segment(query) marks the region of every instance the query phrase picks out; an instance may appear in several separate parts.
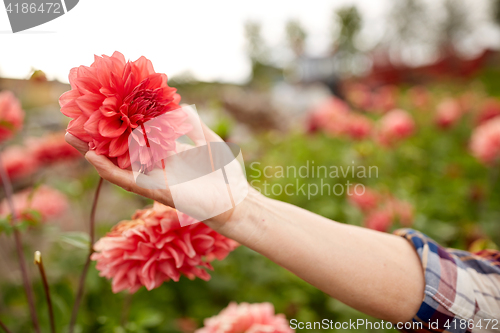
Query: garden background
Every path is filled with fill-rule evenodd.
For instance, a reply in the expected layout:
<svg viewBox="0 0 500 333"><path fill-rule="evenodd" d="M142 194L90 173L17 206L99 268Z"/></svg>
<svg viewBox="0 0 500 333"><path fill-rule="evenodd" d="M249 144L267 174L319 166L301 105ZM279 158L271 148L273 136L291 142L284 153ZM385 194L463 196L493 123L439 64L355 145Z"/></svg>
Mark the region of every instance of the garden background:
<svg viewBox="0 0 500 333"><path fill-rule="evenodd" d="M244 21L251 75L245 84L200 81L191 73L170 77L169 85L177 88L183 103L195 104L202 119L224 139L241 145L248 178L262 192L267 181L269 196L288 202L334 220L389 232L401 227L411 227L423 232L445 246L474 251L497 247L500 242L500 169L500 52L494 48L483 49L471 48L466 42L477 24L468 1L450 0L442 1L440 17L430 14L437 9L424 1L396 0L385 16L390 28L376 44L363 42L361 31L376 23L365 20L355 6L347 5L332 12L332 26L324 29L331 37L330 52L321 56L309 56L307 49L308 31L293 17L283 28L283 49L267 45L259 21ZM94 191L99 179L94 169L65 143L62 134L70 120L59 112L58 97L70 87L65 83L47 80L42 68L37 68L25 79L0 78L0 91L10 90L20 101L26 116L22 130L2 147L2 159L16 192L24 195L39 211L23 217L24 250L35 292L36 305L43 331L48 331L49 324L43 287L32 258L34 251L41 250L50 286L58 331L67 329L80 272L87 256L88 222ZM112 294L110 282L99 275L92 262L77 325L77 332L193 332L232 301L254 303L269 302L289 319L303 321L372 319L327 296L262 256L244 247L239 247L223 260L214 262L211 281L182 279L178 282L170 281L151 291L142 288L132 296L125 293ZM14 332L32 332L5 201L0 206L2 216L0 242L0 319ZM118 221L130 219L134 212L153 202L105 182L96 211L97 238L104 236ZM377 177L353 177L351 173L337 177L281 177L276 175L277 166L298 168L314 161L314 166L377 166ZM311 195L295 191L290 195L278 190L289 183L300 186L347 184L366 185L366 194L359 196L337 195ZM500 1L490 1L488 15L491 28L500 31ZM273 166L270 178L263 173L265 166Z"/></svg>

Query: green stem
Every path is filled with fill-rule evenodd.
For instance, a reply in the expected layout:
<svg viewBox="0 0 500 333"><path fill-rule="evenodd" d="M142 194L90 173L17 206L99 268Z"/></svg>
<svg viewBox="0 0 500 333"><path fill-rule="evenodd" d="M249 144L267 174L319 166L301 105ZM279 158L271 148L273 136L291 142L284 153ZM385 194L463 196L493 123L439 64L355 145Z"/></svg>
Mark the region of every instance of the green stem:
<svg viewBox="0 0 500 333"><path fill-rule="evenodd" d="M49 286L45 272L41 254L38 250L35 253L35 258L34 263L38 266L39 270L42 280L46 297L46 299L48 307L48 311L51 329L51 333L56 333L55 323L52 303L51 299Z"/></svg>
<svg viewBox="0 0 500 333"><path fill-rule="evenodd" d="M95 214L98 200L103 180L101 177L97 186L92 207L90 218L90 236L89 253L86 260L83 270L80 277L78 290L77 294L73 308L69 328L69 333L73 333L76 322L79 307L83 296L84 288L86 277L91 261L91 256L94 251L93 247L95 239Z"/></svg>
<svg viewBox="0 0 500 333"><path fill-rule="evenodd" d="M16 248L24 287L28 302L31 318L34 328L37 333L40 333L40 329L36 311L32 287L29 280L26 263L23 252L21 234L17 228L16 224L17 222L17 217L14 205L12 185L0 157L0 176L4 188L7 201L11 214L11 224L13 227L13 231Z"/></svg>

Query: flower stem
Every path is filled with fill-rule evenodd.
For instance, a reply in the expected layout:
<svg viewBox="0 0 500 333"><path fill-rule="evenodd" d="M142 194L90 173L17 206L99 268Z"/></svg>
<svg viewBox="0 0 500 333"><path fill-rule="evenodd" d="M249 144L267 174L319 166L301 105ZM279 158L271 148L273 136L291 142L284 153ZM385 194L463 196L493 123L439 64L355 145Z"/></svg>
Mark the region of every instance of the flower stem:
<svg viewBox="0 0 500 333"><path fill-rule="evenodd" d="M0 326L5 332L6 333L12 333L5 325L1 320L0 322Z"/></svg>
<svg viewBox="0 0 500 333"><path fill-rule="evenodd" d="M99 182L96 189L90 217L90 234L89 253L86 260L83 270L80 277L78 290L77 294L73 308L69 328L69 333L73 333L76 322L79 307L83 296L85 280L91 261L91 256L94 251L93 247L95 239L95 216L96 208L101 188L103 182L103 178L100 178Z"/></svg>
<svg viewBox="0 0 500 333"><path fill-rule="evenodd" d="M13 194L12 185L0 157L0 176L4 188L7 201L12 216L11 220L11 224L13 227L13 231L16 248L24 287L28 302L31 317L34 328L37 333L40 333L40 329L35 306L32 287L30 283L22 246L22 241L21 234L17 228L16 224L17 222L17 216L15 210L14 203L12 198Z"/></svg>
<svg viewBox="0 0 500 333"><path fill-rule="evenodd" d="M47 279L40 251L36 251L34 257L34 263L38 266L42 280L46 297L48 308L49 317L51 329L51 333L56 333L56 332L53 309L50 293L49 285Z"/></svg>

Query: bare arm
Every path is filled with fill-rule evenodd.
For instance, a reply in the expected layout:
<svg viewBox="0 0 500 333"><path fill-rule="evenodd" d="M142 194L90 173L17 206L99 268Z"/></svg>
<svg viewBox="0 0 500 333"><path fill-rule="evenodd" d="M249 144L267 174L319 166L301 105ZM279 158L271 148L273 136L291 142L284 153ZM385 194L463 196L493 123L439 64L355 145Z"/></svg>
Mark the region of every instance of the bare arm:
<svg viewBox="0 0 500 333"><path fill-rule="evenodd" d="M330 220L295 206L267 198L252 189L246 199L232 211L205 222L209 226L224 235L260 253L336 299L360 311L378 318L394 322L411 320L418 310L424 296L424 276L418 256L412 246L404 238L336 222ZM120 169L103 156L99 156L92 152L86 152L86 144L68 134L67 141L82 152L103 178L126 189L168 205L173 205L168 190L146 190L136 185L130 171Z"/></svg>

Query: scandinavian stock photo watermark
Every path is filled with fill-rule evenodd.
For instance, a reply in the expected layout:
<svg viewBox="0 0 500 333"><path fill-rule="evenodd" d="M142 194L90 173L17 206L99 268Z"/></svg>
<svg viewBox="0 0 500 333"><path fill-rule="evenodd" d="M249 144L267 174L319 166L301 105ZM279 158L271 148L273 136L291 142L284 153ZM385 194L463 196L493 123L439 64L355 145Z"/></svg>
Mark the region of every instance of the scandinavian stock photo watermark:
<svg viewBox="0 0 500 333"><path fill-rule="evenodd" d="M261 162L254 162L249 165L251 172L249 178L250 185L266 196L278 196L282 195L293 196L305 196L309 199L316 196L322 196L327 195L331 196L354 195L363 195L366 189L364 185L356 181L370 178L378 178L379 174L379 170L377 166L372 166L356 165L353 160L350 165L319 165L313 161L306 160L301 166L289 165L290 166L275 165L269 165L263 166ZM303 180L320 180L315 182ZM272 180L280 180L280 182L272 182Z"/></svg>

